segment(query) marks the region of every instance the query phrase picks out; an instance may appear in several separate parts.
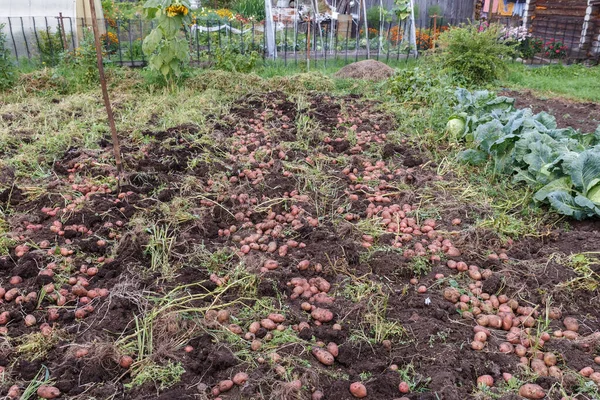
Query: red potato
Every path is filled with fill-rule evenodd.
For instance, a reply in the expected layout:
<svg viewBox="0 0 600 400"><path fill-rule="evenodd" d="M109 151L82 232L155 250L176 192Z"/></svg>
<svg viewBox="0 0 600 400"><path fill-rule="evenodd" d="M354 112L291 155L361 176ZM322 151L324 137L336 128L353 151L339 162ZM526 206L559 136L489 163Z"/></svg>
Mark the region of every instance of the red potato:
<svg viewBox="0 0 600 400"><path fill-rule="evenodd" d="M410 392L410 387L408 383L403 381L399 384L399 389L400 393L405 394Z"/></svg>
<svg viewBox="0 0 600 400"><path fill-rule="evenodd" d="M14 385L10 387L8 391L7 396L9 399L14 400L18 399L21 395L21 392L18 385Z"/></svg>
<svg viewBox="0 0 600 400"><path fill-rule="evenodd" d="M335 360L334 361L334 356L328 351L324 349L317 347L313 347L312 352L313 356L321 363L327 366L333 365Z"/></svg>
<svg viewBox="0 0 600 400"><path fill-rule="evenodd" d="M11 317L10 312L6 311L5 311L1 313L0 314L0 325L4 325L6 324L10 321Z"/></svg>
<svg viewBox="0 0 600 400"><path fill-rule="evenodd" d="M267 319L263 319L260 321L260 325L264 328L268 330L274 330L277 328L277 324L270 319L266 318Z"/></svg>
<svg viewBox="0 0 600 400"><path fill-rule="evenodd" d="M592 381L598 385L600 385L600 372L593 372L589 377Z"/></svg>
<svg viewBox="0 0 600 400"><path fill-rule="evenodd" d="M444 289L443 294L444 298L449 301L453 303L457 303L459 301L460 297L460 292L455 288L449 287Z"/></svg>
<svg viewBox="0 0 600 400"><path fill-rule="evenodd" d="M529 383L522 386L519 390L518 394L523 397L527 399L541 399L545 397L545 392L541 386L534 384Z"/></svg>
<svg viewBox="0 0 600 400"><path fill-rule="evenodd" d="M580 374L585 377L589 377L594 372L593 368L589 367L584 367L584 368L580 370Z"/></svg>
<svg viewBox="0 0 600 400"><path fill-rule="evenodd" d="M220 382L218 386L221 393L224 392L231 390L234 385L234 382L231 380L224 380Z"/></svg>
<svg viewBox="0 0 600 400"><path fill-rule="evenodd" d="M513 375L509 373L502 373L503 380L506 382L509 382L513 377Z"/></svg>
<svg viewBox="0 0 600 400"><path fill-rule="evenodd" d="M133 358L127 355L122 355L119 361L119 365L123 368L127 369L130 368L133 363Z"/></svg>
<svg viewBox="0 0 600 400"><path fill-rule="evenodd" d="M599 365L600 365L600 356L597 356L594 358L594 362Z"/></svg>
<svg viewBox="0 0 600 400"><path fill-rule="evenodd" d="M88 355L89 351L87 348L80 348L76 350L75 355L76 358L82 358Z"/></svg>
<svg viewBox="0 0 600 400"><path fill-rule="evenodd" d="M494 380L492 376L488 375L483 375L477 378L477 382L478 386L479 386L483 385L488 387L492 387L494 383Z"/></svg>
<svg viewBox="0 0 600 400"><path fill-rule="evenodd" d="M349 389L351 394L356 398L365 398L367 395L367 390L365 386L360 382L355 382L351 384Z"/></svg>
<svg viewBox="0 0 600 400"><path fill-rule="evenodd" d="M275 260L268 260L264 262L263 267L267 269L268 270L273 270L278 268L279 267L279 263Z"/></svg>
<svg viewBox="0 0 600 400"><path fill-rule="evenodd" d="M332 312L326 309L320 308L315 308L311 313L312 318L322 323L332 321L334 316Z"/></svg>
<svg viewBox="0 0 600 400"><path fill-rule="evenodd" d="M337 344L333 342L329 342L327 346L327 350L333 357L337 357L339 354L339 348Z"/></svg>
<svg viewBox="0 0 600 400"><path fill-rule="evenodd" d="M548 352L544 354L544 360L545 364L549 367L553 366L557 364L557 356L552 353Z"/></svg>
<svg viewBox="0 0 600 400"><path fill-rule="evenodd" d="M9 281L10 284L13 285L17 285L23 282L23 279L19 276L12 276Z"/></svg>
<svg viewBox="0 0 600 400"><path fill-rule="evenodd" d="M536 358L535 358L531 360L531 367L534 372L535 373L539 376L548 376L548 369L544 361Z"/></svg>
<svg viewBox="0 0 600 400"><path fill-rule="evenodd" d="M548 372L549 376L559 379L562 379L563 375L562 371L556 366L550 366Z"/></svg>
<svg viewBox="0 0 600 400"><path fill-rule="evenodd" d="M233 377L232 381L237 385L243 385L247 382L249 378L248 374L243 372L239 372Z"/></svg>
<svg viewBox="0 0 600 400"><path fill-rule="evenodd" d="M42 398L45 399L53 399L58 397L62 394L61 393L59 389L53 386L47 385L41 385L38 389L37 391L37 395Z"/></svg>
<svg viewBox="0 0 600 400"><path fill-rule="evenodd" d="M476 334L475 332L474 340L477 341L482 342L482 343L486 342L487 338L487 337L486 333L482 332L477 332Z"/></svg>
<svg viewBox="0 0 600 400"><path fill-rule="evenodd" d="M269 319L274 322L279 324L284 322L285 320L285 316L281 314L273 313L272 313L268 315L268 319Z"/></svg>
<svg viewBox="0 0 600 400"><path fill-rule="evenodd" d="M252 351L256 351L260 349L262 347L262 343L260 340L256 339L251 342L251 349Z"/></svg>
<svg viewBox="0 0 600 400"><path fill-rule="evenodd" d="M566 330L562 332L562 336L566 338L566 339L573 340L577 339L579 337L578 333L570 330Z"/></svg>
<svg viewBox="0 0 600 400"><path fill-rule="evenodd" d="M480 341L476 341L476 340L471 342L471 348L474 350L479 351L483 349L485 345L485 343Z"/></svg>
<svg viewBox="0 0 600 400"><path fill-rule="evenodd" d="M418 287L417 292L422 294L427 292L427 287L423 285L422 285Z"/></svg>

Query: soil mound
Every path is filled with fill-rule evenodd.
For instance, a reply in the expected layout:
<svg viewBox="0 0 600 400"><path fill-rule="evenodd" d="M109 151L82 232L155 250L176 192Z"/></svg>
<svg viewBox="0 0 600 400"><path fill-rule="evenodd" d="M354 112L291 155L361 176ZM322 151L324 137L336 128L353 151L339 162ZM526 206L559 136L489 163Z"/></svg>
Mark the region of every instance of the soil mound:
<svg viewBox="0 0 600 400"><path fill-rule="evenodd" d="M344 67L334 74L335 77L340 78L345 78L362 79L380 81L391 77L394 73L394 69L381 62L373 60L364 60L350 64Z"/></svg>

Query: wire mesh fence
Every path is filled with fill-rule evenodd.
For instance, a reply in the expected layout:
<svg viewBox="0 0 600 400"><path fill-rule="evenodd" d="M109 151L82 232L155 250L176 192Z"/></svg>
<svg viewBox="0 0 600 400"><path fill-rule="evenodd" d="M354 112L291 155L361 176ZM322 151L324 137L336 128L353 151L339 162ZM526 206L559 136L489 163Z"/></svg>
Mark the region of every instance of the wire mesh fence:
<svg viewBox="0 0 600 400"><path fill-rule="evenodd" d="M191 26L181 27L182 34L188 38L191 64L197 66L206 66L225 53L234 53L239 56L278 60L284 64L309 63L314 66L325 65L332 61L348 63L368 58L387 62L419 57L425 51L433 48L439 35L450 27L471 22L467 20L434 17L416 21L414 27L408 20L383 22L378 26L365 29L364 21L357 20L341 21L330 19L316 23L312 21L281 20L275 23L274 31L276 47L272 53L267 52L265 24L244 20L204 19ZM507 18L493 21L504 25L505 40L518 42L520 61L533 64L568 63L584 61L598 65L600 49L595 50L590 44L593 35L586 35L578 21L535 21L528 28L519 20ZM64 17L3 17L0 21L4 28L12 55L18 61L27 60L38 61L51 65L57 64L64 53L76 49L90 28L90 20ZM148 61L142 49L143 40L154 27L153 22L143 19L114 20L104 19L97 22L103 30L102 38L107 62L130 66L143 66ZM488 23L478 20L479 29L485 29ZM416 41L413 45L410 39L413 34Z"/></svg>

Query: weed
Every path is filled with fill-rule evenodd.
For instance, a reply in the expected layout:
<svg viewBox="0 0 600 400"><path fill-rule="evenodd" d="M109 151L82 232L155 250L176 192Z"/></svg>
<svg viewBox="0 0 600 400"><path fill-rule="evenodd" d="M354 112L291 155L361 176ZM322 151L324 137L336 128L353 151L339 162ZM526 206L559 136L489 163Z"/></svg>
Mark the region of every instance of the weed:
<svg viewBox="0 0 600 400"><path fill-rule="evenodd" d="M596 258L589 257L593 255L599 256L600 252L587 252L570 255L566 261L566 265L572 269L577 276L566 282L559 284L559 287L564 287L569 288L572 290L578 290L595 291L600 285L600 274L597 273L590 267L600 265L600 261Z"/></svg>
<svg viewBox="0 0 600 400"><path fill-rule="evenodd" d="M409 266L413 272L415 276L419 276L426 275L431 272L432 266L427 256L414 256L409 262Z"/></svg>
<svg viewBox="0 0 600 400"><path fill-rule="evenodd" d="M428 391L427 387L432 378L425 377L418 373L412 363L407 363L403 368L399 368L397 371L400 376L401 381L406 382L409 386L411 392L422 393Z"/></svg>
<svg viewBox="0 0 600 400"><path fill-rule="evenodd" d="M181 363L177 362L168 361L167 364L162 366L154 363L150 363L138 369L135 373L131 382L124 386L129 389L141 386L148 382L153 382L156 386L157 390L164 390L178 383L185 371Z"/></svg>
<svg viewBox="0 0 600 400"><path fill-rule="evenodd" d="M22 335L18 338L18 344L16 347L16 351L21 354L26 358L31 361L44 358L51 349L62 339L64 339L63 331L53 330L51 336L46 336L39 332Z"/></svg>
<svg viewBox="0 0 600 400"><path fill-rule="evenodd" d="M51 384L50 373L47 367L43 366L36 375L29 383L21 395L20 400L27 400L37 398L36 394L39 387L46 384Z"/></svg>
<svg viewBox="0 0 600 400"><path fill-rule="evenodd" d="M163 226L153 225L152 227L147 229L149 236L148 244L146 246L146 253L150 255L151 259L151 272L160 272L163 278L168 280L173 278L175 276L176 268L170 261L173 248L175 241L175 236L168 225Z"/></svg>

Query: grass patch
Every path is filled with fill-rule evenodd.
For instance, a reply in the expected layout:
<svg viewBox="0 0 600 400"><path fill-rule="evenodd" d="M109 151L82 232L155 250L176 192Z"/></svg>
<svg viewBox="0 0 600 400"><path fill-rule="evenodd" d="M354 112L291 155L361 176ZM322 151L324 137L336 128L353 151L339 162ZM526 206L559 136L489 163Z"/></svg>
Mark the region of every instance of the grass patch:
<svg viewBox="0 0 600 400"><path fill-rule="evenodd" d="M501 84L514 88L531 89L544 95L552 96L559 95L574 100L600 102L600 66L592 67L587 67L580 65L575 65L565 66L561 65L539 66L530 66L514 63L509 66L509 70Z"/></svg>

